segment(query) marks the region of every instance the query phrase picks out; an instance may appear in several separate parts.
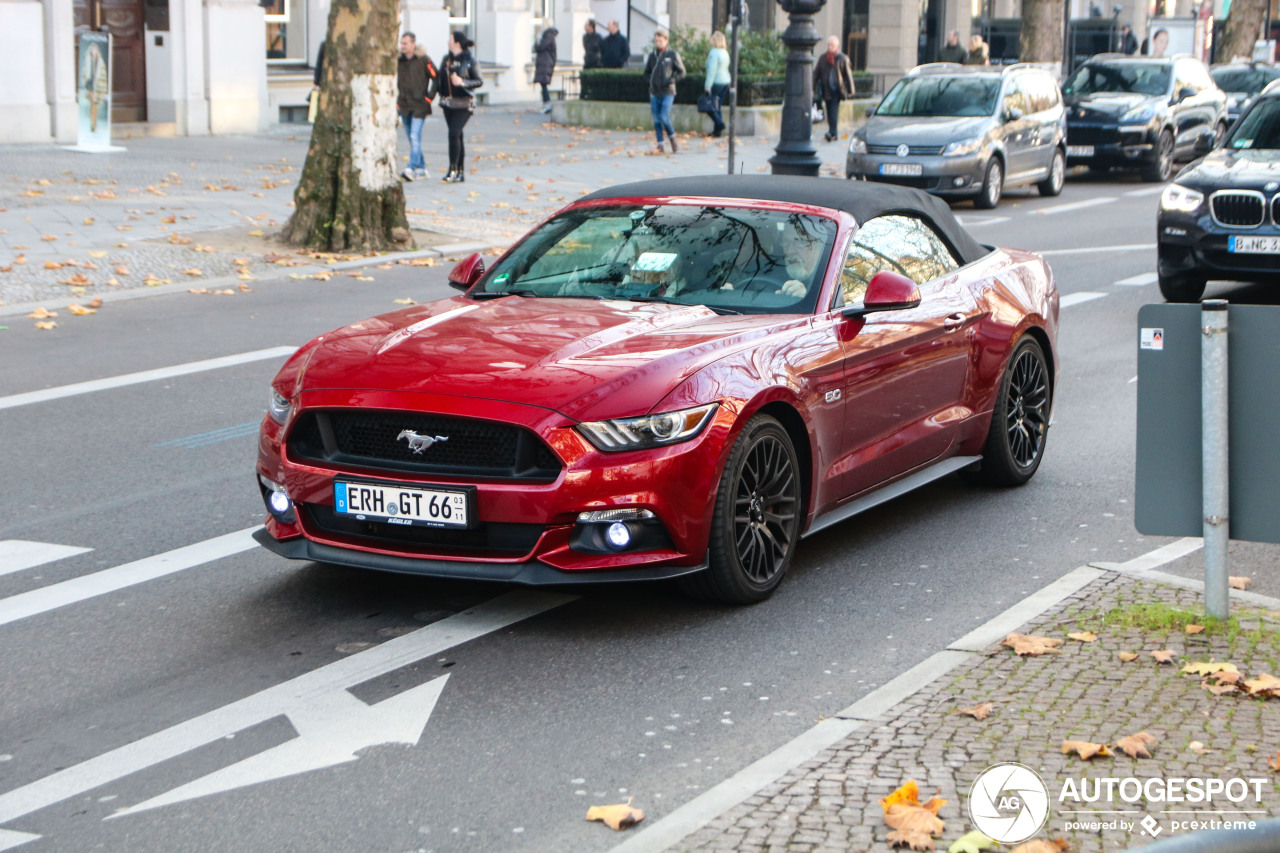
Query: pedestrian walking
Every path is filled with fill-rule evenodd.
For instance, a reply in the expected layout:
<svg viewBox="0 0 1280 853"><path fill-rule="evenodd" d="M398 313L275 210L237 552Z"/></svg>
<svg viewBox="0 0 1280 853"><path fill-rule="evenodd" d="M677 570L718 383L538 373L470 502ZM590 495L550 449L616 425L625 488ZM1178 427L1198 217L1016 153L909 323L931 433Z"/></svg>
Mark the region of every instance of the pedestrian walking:
<svg viewBox="0 0 1280 853"><path fill-rule="evenodd" d="M985 66L990 64L990 54L989 47L980 35L974 33L969 40L968 50L962 64L969 65L981 65Z"/></svg>
<svg viewBox="0 0 1280 853"><path fill-rule="evenodd" d="M407 32L401 36L397 70L397 109L409 139L410 147L410 157L408 166L400 175L406 181L428 177L421 145L421 136L424 123L431 112L431 103L437 91L438 70L426 53L417 43L415 33Z"/></svg>
<svg viewBox="0 0 1280 853"><path fill-rule="evenodd" d="M455 31L450 34L449 53L444 59L440 68L440 103L448 131L449 169L442 180L446 182L463 182L465 178L465 153L463 130L475 108L474 90L484 85L476 61L469 50L473 44L462 31Z"/></svg>
<svg viewBox="0 0 1280 853"><path fill-rule="evenodd" d="M597 31L597 26L595 20L588 20L584 26L584 33L582 40L584 55L583 65L584 69L590 69L602 67L602 52L604 39Z"/></svg>
<svg viewBox="0 0 1280 853"><path fill-rule="evenodd" d="M828 125L828 131L824 137L826 141L838 140L838 120L841 101L852 98L854 93L853 71L849 57L839 50L839 38L833 34L827 41L827 51L816 61L813 76L813 89L815 96L822 101Z"/></svg>
<svg viewBox="0 0 1280 853"><path fill-rule="evenodd" d="M676 83L686 75L685 67L677 52L669 47L669 39L666 30L658 30L654 35L655 50L650 53L645 65L645 75L649 81L650 102L657 142L656 153L663 153L663 137L664 129L670 142L672 154L678 152L678 145L671 119L671 109L676 92Z"/></svg>
<svg viewBox="0 0 1280 853"><path fill-rule="evenodd" d="M953 29L949 32L944 46L940 49L938 60L942 62L961 64L963 63L966 55L966 50L960 43L958 30Z"/></svg>
<svg viewBox="0 0 1280 853"><path fill-rule="evenodd" d="M1121 28L1119 33L1117 45L1119 52L1128 55L1134 55L1138 50L1138 42L1130 24L1126 22Z"/></svg>
<svg viewBox="0 0 1280 853"><path fill-rule="evenodd" d="M721 136L725 126L722 116L722 109L728 98L731 83L729 54L726 48L726 40L723 32L715 31L710 38L711 48L707 57L704 84L704 93L713 97L713 108L708 114L713 122L713 129L707 136L717 138Z"/></svg>
<svg viewBox="0 0 1280 853"><path fill-rule="evenodd" d="M604 68L621 68L625 67L630 57L630 49L627 37L620 33L617 20L610 20L607 26L609 35L604 38L602 46L602 62Z"/></svg>
<svg viewBox="0 0 1280 853"><path fill-rule="evenodd" d="M551 113L549 86L552 82L557 58L557 51L556 38L559 32L553 25L549 25L541 33L538 40L533 49L535 56L535 65L534 82L540 86L541 92L542 108L541 113Z"/></svg>

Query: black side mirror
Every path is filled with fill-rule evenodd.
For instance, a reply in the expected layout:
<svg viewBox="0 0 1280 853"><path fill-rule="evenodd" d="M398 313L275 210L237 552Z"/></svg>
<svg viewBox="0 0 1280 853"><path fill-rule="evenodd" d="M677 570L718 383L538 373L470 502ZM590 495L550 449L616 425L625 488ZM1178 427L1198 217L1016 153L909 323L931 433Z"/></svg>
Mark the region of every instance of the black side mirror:
<svg viewBox="0 0 1280 853"><path fill-rule="evenodd" d="M1175 103L1180 103L1196 95L1196 90L1190 87L1183 87L1178 90L1176 97Z"/></svg>
<svg viewBox="0 0 1280 853"><path fill-rule="evenodd" d="M1016 121L1023 117L1023 111L1015 107L1012 107L1005 110L1005 121Z"/></svg>
<svg viewBox="0 0 1280 853"><path fill-rule="evenodd" d="M450 272L448 278L450 286L462 291L468 291L482 276L485 270L485 266L481 254L475 253L460 261Z"/></svg>
<svg viewBox="0 0 1280 853"><path fill-rule="evenodd" d="M861 305L851 306L842 310L842 315L846 318L855 318L878 312L907 309L917 307L921 301L921 293L916 283L902 274L888 270L882 270L874 275L869 283Z"/></svg>

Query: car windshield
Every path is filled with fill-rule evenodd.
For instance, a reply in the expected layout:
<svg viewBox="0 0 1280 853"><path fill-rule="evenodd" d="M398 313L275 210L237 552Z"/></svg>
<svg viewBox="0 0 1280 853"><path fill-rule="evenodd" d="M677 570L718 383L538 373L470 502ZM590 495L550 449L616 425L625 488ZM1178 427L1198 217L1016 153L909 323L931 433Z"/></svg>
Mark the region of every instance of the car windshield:
<svg viewBox="0 0 1280 853"><path fill-rule="evenodd" d="M1280 99L1264 99L1240 119L1235 126L1226 146L1232 149L1280 149Z"/></svg>
<svg viewBox="0 0 1280 853"><path fill-rule="evenodd" d="M684 204L653 204L585 207L567 211L539 227L488 272L470 295L477 299L513 294L523 297L563 297L655 301L689 305L703 305L719 313L812 313L837 230L835 220L815 215L775 210Z"/></svg>
<svg viewBox="0 0 1280 853"><path fill-rule="evenodd" d="M1132 93L1157 96L1167 94L1170 83L1170 71L1167 63L1149 63L1132 62L1120 64L1094 63L1084 65L1068 78L1061 88L1065 95L1087 95L1099 93Z"/></svg>
<svg viewBox="0 0 1280 853"><path fill-rule="evenodd" d="M1271 68L1233 67L1211 68L1211 75L1214 81L1223 91L1255 94L1259 92L1270 82L1280 76L1280 70Z"/></svg>
<svg viewBox="0 0 1280 853"><path fill-rule="evenodd" d="M928 75L902 78L889 92L875 111L875 115L929 117L987 116L994 114L999 88L999 80L991 77Z"/></svg>

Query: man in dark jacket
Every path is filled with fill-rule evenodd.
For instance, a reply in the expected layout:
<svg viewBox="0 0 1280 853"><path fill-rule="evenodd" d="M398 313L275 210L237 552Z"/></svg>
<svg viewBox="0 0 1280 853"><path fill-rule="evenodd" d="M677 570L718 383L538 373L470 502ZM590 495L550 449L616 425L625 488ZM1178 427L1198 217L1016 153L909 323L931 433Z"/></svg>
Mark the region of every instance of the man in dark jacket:
<svg viewBox="0 0 1280 853"><path fill-rule="evenodd" d="M598 68L602 66L602 51L604 39L597 31L595 20L588 20L585 24L582 39L584 54L583 65L584 69Z"/></svg>
<svg viewBox="0 0 1280 853"><path fill-rule="evenodd" d="M662 154L664 129L670 142L672 153L679 151L670 115L678 81L685 76L686 70L678 53L669 47L668 34L663 30L658 30L654 35L654 50L649 54L645 68L645 75L649 82L650 102L657 142L657 152Z"/></svg>
<svg viewBox="0 0 1280 853"><path fill-rule="evenodd" d="M813 73L813 89L815 98L823 103L829 129L824 138L829 142L838 139L838 122L840 101L852 98L854 91L852 67L849 58L839 50L839 38L833 35L827 39L827 51L817 59Z"/></svg>
<svg viewBox="0 0 1280 853"><path fill-rule="evenodd" d="M966 50L960 43L959 34L958 30L953 29L948 33L945 45L939 51L938 61L959 64L963 63L966 55Z"/></svg>
<svg viewBox="0 0 1280 853"><path fill-rule="evenodd" d="M1119 52L1128 55L1132 55L1137 53L1139 45L1135 36L1129 23L1125 23L1121 28L1117 39L1118 43L1117 45Z"/></svg>
<svg viewBox="0 0 1280 853"><path fill-rule="evenodd" d="M397 81L398 85L397 108L407 133L411 148L409 165L400 175L406 181L428 177L421 146L421 136L423 124L431 111L430 103L436 92L438 70L424 51L419 51L414 33L407 32L400 38L400 55L398 59Z"/></svg>
<svg viewBox="0 0 1280 853"><path fill-rule="evenodd" d="M618 22L614 20L610 20L607 26L609 34L602 42L602 63L605 68L621 68L625 67L630 56L629 43L627 37L620 33Z"/></svg>
<svg viewBox="0 0 1280 853"><path fill-rule="evenodd" d="M542 113L551 113L549 86L552 82L557 56L556 38L559 31L553 26L548 26L540 35L538 42L534 45L535 61L535 72L533 80L541 87Z"/></svg>

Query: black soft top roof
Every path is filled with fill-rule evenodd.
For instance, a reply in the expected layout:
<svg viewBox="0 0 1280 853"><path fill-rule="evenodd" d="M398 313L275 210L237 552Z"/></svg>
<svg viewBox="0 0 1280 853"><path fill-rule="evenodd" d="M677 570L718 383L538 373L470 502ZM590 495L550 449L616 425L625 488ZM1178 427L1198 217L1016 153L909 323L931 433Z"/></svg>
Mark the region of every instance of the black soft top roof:
<svg viewBox="0 0 1280 853"><path fill-rule="evenodd" d="M612 186L587 195L581 200L592 200L644 196L655 197L717 197L805 204L848 212L859 224L886 214L907 213L925 219L942 235L964 264L972 263L992 251L979 243L963 229L945 202L920 190L875 182L792 176L713 175L653 180Z"/></svg>

